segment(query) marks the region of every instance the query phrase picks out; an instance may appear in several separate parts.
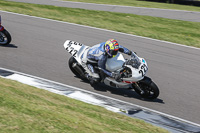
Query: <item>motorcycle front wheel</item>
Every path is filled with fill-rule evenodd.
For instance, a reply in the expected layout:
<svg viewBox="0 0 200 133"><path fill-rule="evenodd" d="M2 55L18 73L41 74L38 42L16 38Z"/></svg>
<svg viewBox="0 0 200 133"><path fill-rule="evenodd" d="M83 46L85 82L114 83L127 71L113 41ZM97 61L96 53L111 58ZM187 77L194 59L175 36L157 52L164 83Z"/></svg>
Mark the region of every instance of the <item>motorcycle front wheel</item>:
<svg viewBox="0 0 200 133"><path fill-rule="evenodd" d="M10 43L11 41L11 36L7 30L5 29L2 31L0 31L0 45L6 45Z"/></svg>
<svg viewBox="0 0 200 133"><path fill-rule="evenodd" d="M142 94L139 90L135 89L135 90L141 97L149 99L156 99L159 95L159 90L156 84L152 81L150 82L139 82L138 84L140 88L145 92L143 93Z"/></svg>

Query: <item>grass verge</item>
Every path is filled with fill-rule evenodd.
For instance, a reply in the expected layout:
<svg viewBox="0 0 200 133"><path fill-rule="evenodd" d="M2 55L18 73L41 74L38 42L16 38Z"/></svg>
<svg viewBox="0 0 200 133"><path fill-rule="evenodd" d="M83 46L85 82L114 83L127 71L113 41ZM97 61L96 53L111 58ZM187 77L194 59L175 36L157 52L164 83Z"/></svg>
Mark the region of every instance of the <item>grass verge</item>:
<svg viewBox="0 0 200 133"><path fill-rule="evenodd" d="M101 11L94 11L82 9L77 9L51 6L47 5L42 5L22 3L12 2L1 0L0 3L0 10L3 10L13 12L30 15L53 19L58 20L85 25L106 29L137 35L162 40L183 44L191 46L200 47L200 23L196 22L192 22L176 20L162 18L146 16L141 16L132 14L118 13L109 12Z"/></svg>
<svg viewBox="0 0 200 133"><path fill-rule="evenodd" d="M119 5L129 6L142 7L153 8L170 9L178 10L195 11L200 12L200 8L196 6L186 5L173 4L167 3L152 2L148 1L138 0L62 0L65 1L82 2L91 3L102 4Z"/></svg>
<svg viewBox="0 0 200 133"><path fill-rule="evenodd" d="M5 133L16 132L23 133L27 132L31 133L58 132L58 133L63 132L88 133L88 132L97 133L101 132L112 133L162 133L166 133L167 131L163 129L153 126L141 120L130 118L124 115L117 114L107 110L101 107L92 105L75 100L61 95L56 94L20 83L18 82L2 78L0 78L0 132Z"/></svg>

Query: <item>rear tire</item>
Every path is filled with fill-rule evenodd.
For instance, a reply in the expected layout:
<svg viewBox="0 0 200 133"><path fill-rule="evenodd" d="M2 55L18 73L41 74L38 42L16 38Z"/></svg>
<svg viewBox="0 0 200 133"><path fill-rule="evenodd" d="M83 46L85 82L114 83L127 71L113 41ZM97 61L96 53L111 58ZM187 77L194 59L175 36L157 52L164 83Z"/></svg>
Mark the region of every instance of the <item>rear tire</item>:
<svg viewBox="0 0 200 133"><path fill-rule="evenodd" d="M72 58L71 56L68 62L69 67L72 72L79 78L83 79L84 81L85 77L82 77L72 66L75 64L73 63L77 63L76 59L72 56ZM84 72L81 66L80 66L83 72Z"/></svg>
<svg viewBox="0 0 200 133"><path fill-rule="evenodd" d="M0 45L6 45L10 43L11 41L11 36L7 30L5 28L4 30L0 32Z"/></svg>

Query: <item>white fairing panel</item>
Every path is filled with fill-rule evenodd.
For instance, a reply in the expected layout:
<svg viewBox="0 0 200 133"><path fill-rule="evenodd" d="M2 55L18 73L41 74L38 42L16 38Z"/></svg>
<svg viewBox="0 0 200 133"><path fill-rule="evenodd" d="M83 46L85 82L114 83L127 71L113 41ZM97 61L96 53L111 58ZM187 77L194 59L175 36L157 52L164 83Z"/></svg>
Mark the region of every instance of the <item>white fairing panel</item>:
<svg viewBox="0 0 200 133"><path fill-rule="evenodd" d="M123 80L128 81L132 81L136 82L141 80L145 77L144 76L140 74L138 69L132 68L132 67L128 65L126 66L129 66L130 70L131 68L132 73L132 77L130 78L123 78Z"/></svg>
<svg viewBox="0 0 200 133"><path fill-rule="evenodd" d="M136 82L142 80L146 74L148 70L148 66L146 61L145 60L145 59L138 57L141 63L138 69L131 67L133 66L127 65L126 66L130 68L132 72L132 77L130 78L123 78L124 81L132 81Z"/></svg>
<svg viewBox="0 0 200 133"><path fill-rule="evenodd" d="M125 60L122 54L120 53L119 53L113 58L108 58L106 64L106 69L112 72L121 68L125 61Z"/></svg>
<svg viewBox="0 0 200 133"><path fill-rule="evenodd" d="M78 61L81 65L81 57L84 52L88 46L86 46L83 44L69 40L66 40L65 44L64 42L64 48Z"/></svg>

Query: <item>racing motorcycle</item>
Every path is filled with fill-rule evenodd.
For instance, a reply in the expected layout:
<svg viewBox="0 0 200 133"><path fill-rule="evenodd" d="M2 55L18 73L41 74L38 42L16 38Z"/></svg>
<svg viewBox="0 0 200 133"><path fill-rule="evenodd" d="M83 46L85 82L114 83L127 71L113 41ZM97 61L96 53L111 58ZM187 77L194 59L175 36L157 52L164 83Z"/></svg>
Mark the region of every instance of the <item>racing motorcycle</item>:
<svg viewBox="0 0 200 133"><path fill-rule="evenodd" d="M154 99L158 97L159 95L159 90L157 86L149 77L145 76L148 70L148 66L146 60L143 58L138 57L136 53L133 52L130 59L125 59L123 55L119 52L116 56L112 58L108 58L106 64L106 69L111 72L115 73L119 73L122 75L121 76L120 80L115 80L114 78L108 77L103 78L103 83L109 86L117 88L122 88L135 90L135 92L141 96L143 98L150 99ZM90 47L80 43L74 41L68 40L66 40L64 44L64 48L72 55L68 62L69 67L72 72L78 77L84 80L87 79L85 75L85 71L82 65L82 56L85 52L87 53ZM100 71L97 71L101 69L102 68L98 68L96 64L95 71L96 75L98 75L100 79L101 78ZM92 63L95 64L95 62Z"/></svg>
<svg viewBox="0 0 200 133"><path fill-rule="evenodd" d="M10 43L11 41L11 36L7 30L1 25L1 15L0 18L0 45L6 45Z"/></svg>

